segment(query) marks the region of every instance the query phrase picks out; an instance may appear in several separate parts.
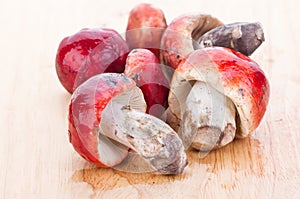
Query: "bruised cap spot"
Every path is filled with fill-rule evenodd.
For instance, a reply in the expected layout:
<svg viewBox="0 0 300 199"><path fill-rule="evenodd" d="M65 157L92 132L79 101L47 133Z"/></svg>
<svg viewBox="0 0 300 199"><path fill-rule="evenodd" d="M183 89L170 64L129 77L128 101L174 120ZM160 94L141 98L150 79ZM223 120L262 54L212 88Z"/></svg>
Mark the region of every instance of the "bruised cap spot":
<svg viewBox="0 0 300 199"><path fill-rule="evenodd" d="M238 91L242 96L244 96L244 92L243 88L239 88Z"/></svg>
<svg viewBox="0 0 300 199"><path fill-rule="evenodd" d="M113 87L117 85L117 81L113 79L107 79L106 82L108 86Z"/></svg>
<svg viewBox="0 0 300 199"><path fill-rule="evenodd" d="M135 49L131 51L132 54L138 52L138 51L139 50Z"/></svg>

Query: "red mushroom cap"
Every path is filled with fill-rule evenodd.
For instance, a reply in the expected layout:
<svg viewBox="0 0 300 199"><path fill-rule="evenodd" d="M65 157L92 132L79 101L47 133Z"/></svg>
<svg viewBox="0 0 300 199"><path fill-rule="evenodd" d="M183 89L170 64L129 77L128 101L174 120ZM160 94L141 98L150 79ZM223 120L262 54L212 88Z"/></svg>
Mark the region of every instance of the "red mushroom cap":
<svg viewBox="0 0 300 199"><path fill-rule="evenodd" d="M144 49L133 49L129 54L126 61L125 71L124 74L131 78L133 78L142 91L144 95L145 100L147 104L147 110L146 112L159 118L164 112L167 107L167 101L169 90L169 86L168 82L162 72L161 67L157 58L151 51Z"/></svg>
<svg viewBox="0 0 300 199"><path fill-rule="evenodd" d="M130 49L139 48L145 48L151 50L159 59L160 45L161 37L164 31L167 26L163 11L162 10L151 5L150 4L142 3L133 8L129 14L128 23L126 31L126 40L130 48Z"/></svg>
<svg viewBox="0 0 300 199"><path fill-rule="evenodd" d="M97 75L91 78L78 87L72 95L69 107L69 138L75 150L83 157L101 167L111 167L121 162L127 155L126 146L120 154L121 158L115 160L104 162L99 150L102 146L100 146L99 134L98 130L102 112L108 103L115 97L135 87L135 82L131 79L121 74L111 73L102 73L104 74ZM142 93L141 98L142 100Z"/></svg>
<svg viewBox="0 0 300 199"><path fill-rule="evenodd" d="M83 29L75 34L67 37L62 40L57 51L56 60L56 72L61 83L68 92L72 93L76 87L93 75L105 72L123 72L125 64L126 57L121 57L129 51L126 43L115 30L104 28L99 28L97 29ZM107 60L102 60L102 58L107 58L109 54L115 55L117 51L119 54L112 59ZM101 57L101 59L96 62L97 59L87 62L92 51L92 55L94 58ZM104 48L107 56L103 56L103 50Z"/></svg>

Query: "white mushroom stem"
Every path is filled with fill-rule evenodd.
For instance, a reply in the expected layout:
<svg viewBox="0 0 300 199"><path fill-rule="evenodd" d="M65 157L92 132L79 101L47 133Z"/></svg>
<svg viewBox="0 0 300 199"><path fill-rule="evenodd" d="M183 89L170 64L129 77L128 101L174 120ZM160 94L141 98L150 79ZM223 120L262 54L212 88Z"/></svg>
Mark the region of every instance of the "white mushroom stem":
<svg viewBox="0 0 300 199"><path fill-rule="evenodd" d="M133 109L128 105L121 105L112 101L106 106L102 114L99 130L100 133L129 147L135 151L145 160L151 165L154 171L157 171L163 174L176 174L181 173L187 164L187 159L182 142L176 133L169 126L159 119L139 111Z"/></svg>
<svg viewBox="0 0 300 199"><path fill-rule="evenodd" d="M232 141L235 137L236 125L235 119L236 113L235 107L231 100L206 83L198 81L196 81L187 97L186 101L186 105L185 109L183 113L181 126L179 130L179 134L183 140L185 146L187 147L191 145L194 148L203 151L208 151L218 147L223 146Z"/></svg>

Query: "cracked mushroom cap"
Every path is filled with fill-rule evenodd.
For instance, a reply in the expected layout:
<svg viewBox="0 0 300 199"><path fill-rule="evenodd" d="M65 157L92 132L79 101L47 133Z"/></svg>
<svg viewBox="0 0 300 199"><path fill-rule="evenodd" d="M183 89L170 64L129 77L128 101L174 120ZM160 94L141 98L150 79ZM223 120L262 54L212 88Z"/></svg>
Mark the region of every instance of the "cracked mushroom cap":
<svg viewBox="0 0 300 199"><path fill-rule="evenodd" d="M122 105L130 105L131 108L145 112L146 106L141 90L137 87L135 82L122 74L110 73L106 73L98 75L91 78L79 86L73 93L69 107L69 138L75 150L85 159L101 167L111 167L117 165L124 159L125 159L128 153L128 148L103 135L99 134L99 126L101 119L101 115L107 104L112 100L113 100Z"/></svg>
<svg viewBox="0 0 300 199"><path fill-rule="evenodd" d="M227 48L219 47L207 47L209 48L200 49L193 52L184 60L180 64L174 73L171 84L169 98L169 104L170 110L178 119L182 118L183 110L185 110L185 101L195 81L201 81L208 84L233 101L238 113L236 118L237 126L237 137L245 137L252 133L258 126L266 110L267 104L268 104L270 91L269 84L264 73L256 62L252 60L248 57L236 51Z"/></svg>
<svg viewBox="0 0 300 199"><path fill-rule="evenodd" d="M206 14L186 14L174 19L169 25L165 31L162 37L161 46L161 59L163 63L175 69L176 69L179 63L187 56L196 49L197 49L196 44L202 35L211 30L224 24L216 18Z"/></svg>

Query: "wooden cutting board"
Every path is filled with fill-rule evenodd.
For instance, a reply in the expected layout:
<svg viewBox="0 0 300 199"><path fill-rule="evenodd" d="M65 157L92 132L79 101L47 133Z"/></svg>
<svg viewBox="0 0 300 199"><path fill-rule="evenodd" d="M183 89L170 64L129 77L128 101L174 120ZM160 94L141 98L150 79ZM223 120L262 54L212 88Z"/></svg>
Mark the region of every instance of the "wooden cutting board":
<svg viewBox="0 0 300 199"><path fill-rule="evenodd" d="M211 152L204 157L195 151L188 151L189 164L183 175L167 176L127 173L111 169L99 169L88 163L76 154L68 141L67 132L67 108L70 96L61 86L56 76L54 64L55 54L59 43L63 37L74 33L84 27L111 27L122 33L125 29L129 10L140 1L136 0L130 2L113 0L107 1L100 0L82 1L60 1L15 0L11 1L2 1L0 8L1 35L0 39L1 43L0 53L1 57L0 138L0 198L6 199L21 198L189 198L300 198L300 155L298 141L300 144L300 50L299 1L295 0L283 1L279 0L269 1L254 0L240 1L236 0L228 1L215 0L209 1L194 1L190 0L174 1L168 0L151 2L163 9L169 22L175 17L183 13L199 11L214 15L226 23L238 21L260 21L264 26L266 41L252 57L261 65L270 80L271 88L271 98L268 110L261 125L251 137L241 140L237 140L222 149Z"/></svg>

